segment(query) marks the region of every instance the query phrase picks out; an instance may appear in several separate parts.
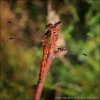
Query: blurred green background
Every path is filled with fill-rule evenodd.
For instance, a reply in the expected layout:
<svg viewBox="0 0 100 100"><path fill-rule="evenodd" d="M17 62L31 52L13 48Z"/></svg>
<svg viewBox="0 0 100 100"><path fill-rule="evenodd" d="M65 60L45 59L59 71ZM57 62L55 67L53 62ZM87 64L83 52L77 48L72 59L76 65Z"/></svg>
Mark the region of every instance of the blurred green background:
<svg viewBox="0 0 100 100"><path fill-rule="evenodd" d="M99 75L100 77L99 68L99 61L100 59L99 54L100 46L99 48L100 39L99 41L100 15L99 11L100 9L100 0L53 0L53 6L55 10L60 17L62 22L62 27L61 32L64 36L65 42L68 49L68 53L65 57L64 61L61 59L55 59L53 62L50 70L44 85L43 93L41 99L42 100L57 100L57 97L66 97L67 100L67 97L83 97L86 99L86 97L90 97L92 99L90 100L99 98ZM0 94L0 100L32 100L36 87L38 79L39 72L42 56L42 50L40 42L45 29L47 14L47 8L48 0L1 0L0 3L1 9L0 20L1 24L0 41ZM79 100L82 98L73 98L72 100ZM58 99L61 100L61 98Z"/></svg>

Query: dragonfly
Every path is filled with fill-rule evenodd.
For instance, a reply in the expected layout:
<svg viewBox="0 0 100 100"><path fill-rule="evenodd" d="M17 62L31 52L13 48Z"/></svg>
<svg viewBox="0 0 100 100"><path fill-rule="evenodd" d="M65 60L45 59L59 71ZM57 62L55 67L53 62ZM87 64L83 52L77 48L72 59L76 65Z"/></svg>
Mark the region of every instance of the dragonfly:
<svg viewBox="0 0 100 100"><path fill-rule="evenodd" d="M58 53L60 53L59 51L63 50L65 49L60 49L61 47L58 48L58 52L57 51L55 52L56 43L58 39L60 31L60 27L61 21L58 22L54 24L51 24L47 25L46 33L43 35L42 40L43 53L42 62L40 69L39 79L38 84L34 98L34 100L39 100L42 92L44 80L45 80L49 70L52 62L54 58L55 58Z"/></svg>
<svg viewBox="0 0 100 100"><path fill-rule="evenodd" d="M46 31L42 38L42 42L43 52L42 62L40 70L39 79L39 83L42 83L44 79L44 75L46 68L47 59L49 54L50 46L54 41L53 39L54 35L57 35L60 31L60 27L61 21L58 21L58 22L54 24L54 25L50 23L51 24L46 25ZM58 35L55 40L56 41L58 39ZM59 47L58 50L60 50Z"/></svg>
<svg viewBox="0 0 100 100"><path fill-rule="evenodd" d="M53 35L57 35L57 33L59 33L61 25L61 21L56 22L58 23L52 24L50 23L46 25L46 31L43 35L41 41L43 49L43 53L41 65L40 69L39 80L39 81L37 82L42 83L44 79L44 75L46 68L47 59L49 54L48 55L50 47L50 46L53 41L52 39ZM56 53L66 50L66 48L62 46L60 47L55 47L57 48L53 51ZM17 28L21 31L24 31L24 29L22 29L18 26L19 25L11 21L8 21L9 24L13 24L17 27L19 27ZM13 37L9 37L10 40L13 40L18 41L16 40L20 41L19 40L23 41L21 39L17 38L14 36ZM30 41L26 44L29 46L33 45L33 42L30 43ZM85 56L87 56L87 54L85 53L82 54ZM58 38L59 37L55 38L58 39Z"/></svg>
<svg viewBox="0 0 100 100"><path fill-rule="evenodd" d="M52 39L53 35L57 35L56 32L57 34L60 30L61 21L56 22L58 23L52 24L50 23L46 25L46 31L43 35L41 39L41 41L43 49L43 54L41 66L40 71L40 76L39 74L40 79L39 77L39 82L42 82L43 80L45 70L45 66L47 61L48 53L50 48L50 44L54 41ZM18 38L19 34L16 34L20 31L24 32L24 29L20 28L20 26L14 22L12 21L8 21L8 24L16 26L18 28L15 32L10 34L11 36L10 35L9 39L15 41L16 44L18 45L20 43L24 44L23 43L25 44L26 47L26 45L24 42L24 41L27 43L27 46L31 47L29 46L32 45L33 42L29 43L31 42L27 40L23 40L23 38L19 38L19 36ZM57 51L57 50L61 51L61 48L57 47L58 49L55 50L55 54Z"/></svg>

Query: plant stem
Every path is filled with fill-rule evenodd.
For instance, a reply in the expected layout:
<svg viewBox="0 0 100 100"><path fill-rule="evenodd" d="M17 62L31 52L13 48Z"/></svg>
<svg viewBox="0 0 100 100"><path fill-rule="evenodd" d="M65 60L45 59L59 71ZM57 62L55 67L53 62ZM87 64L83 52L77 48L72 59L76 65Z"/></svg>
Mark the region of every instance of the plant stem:
<svg viewBox="0 0 100 100"><path fill-rule="evenodd" d="M40 100L41 94L43 89L43 85L49 70L51 65L51 63L53 59L51 56L50 54L47 60L46 67L44 74L44 78L42 82L38 82L38 84L35 95L33 100Z"/></svg>
<svg viewBox="0 0 100 100"><path fill-rule="evenodd" d="M43 88L43 84L44 82L40 83L38 83L38 84L35 95L33 99L34 100L40 100L41 95Z"/></svg>

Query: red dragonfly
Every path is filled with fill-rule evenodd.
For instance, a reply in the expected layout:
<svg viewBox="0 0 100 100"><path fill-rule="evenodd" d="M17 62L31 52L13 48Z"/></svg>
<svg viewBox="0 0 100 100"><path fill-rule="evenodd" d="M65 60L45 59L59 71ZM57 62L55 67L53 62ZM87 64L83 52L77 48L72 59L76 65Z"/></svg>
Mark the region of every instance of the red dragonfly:
<svg viewBox="0 0 100 100"><path fill-rule="evenodd" d="M42 62L40 70L39 80L40 84L44 79L44 75L46 68L47 59L49 55L50 49L51 44L53 43L54 45L52 46L55 46L55 43L53 42L57 41L58 37L59 34L58 34L60 31L60 27L61 21L58 22L54 24L54 25L50 23L51 24L46 25L46 33L43 35L42 40L43 53ZM56 35L56 36L55 40L53 40L54 35Z"/></svg>
<svg viewBox="0 0 100 100"><path fill-rule="evenodd" d="M41 92L42 94L43 84L45 79L50 68L52 60L56 57L57 53L62 50L63 49L58 49L58 52L57 51L55 52L56 43L58 39L60 31L60 27L61 21L58 22L54 24L55 25L51 24L47 25L46 33L43 35L42 40L43 54L41 66L40 71L38 84L34 98L34 100L40 100Z"/></svg>

